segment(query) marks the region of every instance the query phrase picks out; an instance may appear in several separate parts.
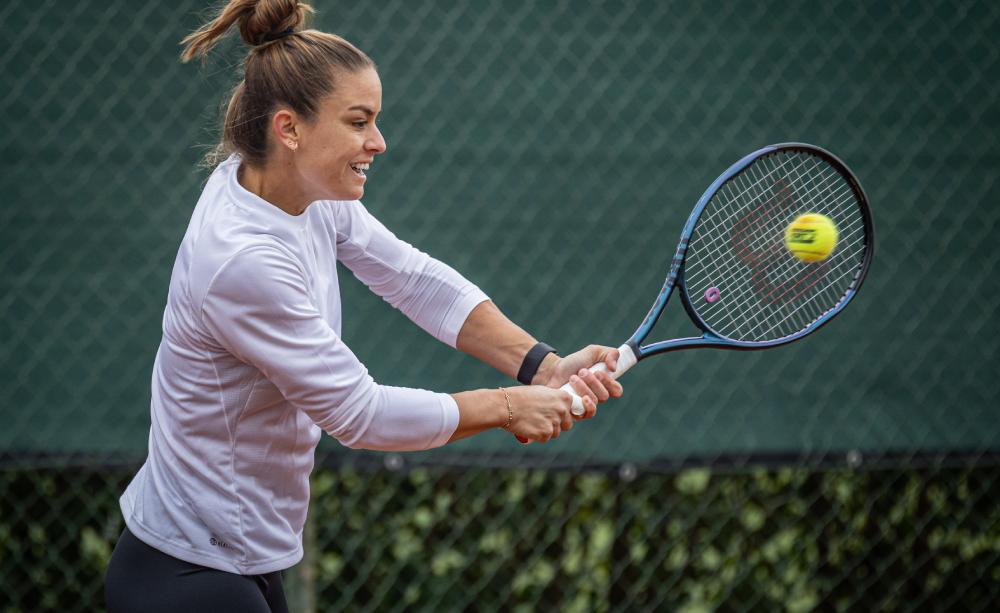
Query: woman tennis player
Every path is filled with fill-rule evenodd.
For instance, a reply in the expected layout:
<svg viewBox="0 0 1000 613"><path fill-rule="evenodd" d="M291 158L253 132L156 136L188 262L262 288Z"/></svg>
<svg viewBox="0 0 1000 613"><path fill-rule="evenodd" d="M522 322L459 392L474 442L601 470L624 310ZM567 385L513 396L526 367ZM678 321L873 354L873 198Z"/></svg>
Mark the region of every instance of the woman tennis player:
<svg viewBox="0 0 1000 613"><path fill-rule="evenodd" d="M375 122L381 109L381 85L373 60L339 36L300 28L310 7L291 0L231 0L213 21L184 39L184 61L203 56L235 24L250 50L226 114L219 161L198 201L175 261L152 380L149 456L120 499L127 527L114 550L105 581L110 612L287 611L279 572L300 561L314 451L323 430L348 447L399 451L428 449L498 427L524 440L546 442L573 426L570 395L555 388L569 381L584 400L584 419L594 416L597 403L622 394L621 386L604 373L592 374L585 368L602 359L614 371L617 351L594 345L562 358L507 319L482 291L451 268L395 237L360 204L368 168L387 145ZM335 262L340 261L366 285L434 337L530 385L447 394L378 384L340 338L341 310Z"/></svg>

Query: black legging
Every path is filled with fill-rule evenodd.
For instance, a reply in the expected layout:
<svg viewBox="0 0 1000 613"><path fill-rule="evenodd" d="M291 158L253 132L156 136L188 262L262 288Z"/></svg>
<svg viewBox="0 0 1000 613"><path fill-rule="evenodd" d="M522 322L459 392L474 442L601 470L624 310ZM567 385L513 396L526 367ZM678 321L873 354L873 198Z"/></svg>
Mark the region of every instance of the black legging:
<svg viewBox="0 0 1000 613"><path fill-rule="evenodd" d="M119 539L111 558L105 579L105 594L109 613L178 613L223 613L228 612L253 613L288 613L280 571L259 575L242 575L209 568L176 559L140 541L126 528Z"/></svg>

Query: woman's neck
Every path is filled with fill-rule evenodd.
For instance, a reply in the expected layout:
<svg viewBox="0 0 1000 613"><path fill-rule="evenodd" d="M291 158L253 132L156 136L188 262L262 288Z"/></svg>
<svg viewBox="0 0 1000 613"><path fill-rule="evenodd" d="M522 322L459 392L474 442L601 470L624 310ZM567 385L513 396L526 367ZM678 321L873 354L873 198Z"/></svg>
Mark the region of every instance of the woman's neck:
<svg viewBox="0 0 1000 613"><path fill-rule="evenodd" d="M237 176L238 181L242 187L290 215L295 216L301 215L312 201L295 178L294 167L283 165L279 162L268 162L262 167L256 167L243 162L240 166Z"/></svg>

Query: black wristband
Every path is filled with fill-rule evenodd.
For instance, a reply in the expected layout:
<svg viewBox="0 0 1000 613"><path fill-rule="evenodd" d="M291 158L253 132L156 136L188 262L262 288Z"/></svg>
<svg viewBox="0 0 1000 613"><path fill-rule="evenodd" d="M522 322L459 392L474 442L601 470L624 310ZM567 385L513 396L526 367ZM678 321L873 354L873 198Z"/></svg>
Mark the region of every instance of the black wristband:
<svg viewBox="0 0 1000 613"><path fill-rule="evenodd" d="M529 350L524 359L517 375L517 380L524 385L530 385L540 365L546 356L550 353L556 353L555 349L543 342L539 342Z"/></svg>

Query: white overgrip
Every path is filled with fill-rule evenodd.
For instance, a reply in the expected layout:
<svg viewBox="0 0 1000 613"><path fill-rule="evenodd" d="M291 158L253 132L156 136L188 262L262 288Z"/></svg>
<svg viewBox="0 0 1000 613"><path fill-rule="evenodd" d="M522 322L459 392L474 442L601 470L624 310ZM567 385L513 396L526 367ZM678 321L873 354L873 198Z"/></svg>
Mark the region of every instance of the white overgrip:
<svg viewBox="0 0 1000 613"><path fill-rule="evenodd" d="M611 377L616 380L623 374L630 369L637 363L637 359L630 346L626 344L619 347L619 358L616 365L616 369L610 373ZM568 383L559 388L572 396L572 403L571 413L576 416L581 416L585 412L582 400L569 383ZM588 369L592 372L610 372L606 365L603 361L593 365Z"/></svg>

